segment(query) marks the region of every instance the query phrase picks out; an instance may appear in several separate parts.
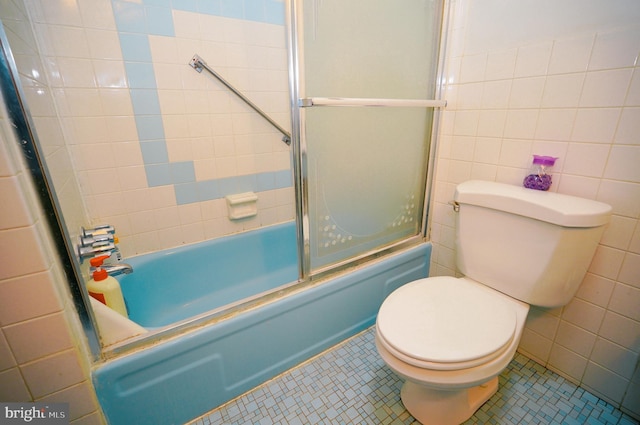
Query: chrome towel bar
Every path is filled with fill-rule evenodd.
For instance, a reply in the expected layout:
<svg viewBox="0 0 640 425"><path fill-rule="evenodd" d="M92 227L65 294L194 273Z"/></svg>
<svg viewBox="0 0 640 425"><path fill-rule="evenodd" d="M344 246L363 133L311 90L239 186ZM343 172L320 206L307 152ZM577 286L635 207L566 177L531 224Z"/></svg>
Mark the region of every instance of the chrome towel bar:
<svg viewBox="0 0 640 425"><path fill-rule="evenodd" d="M210 67L206 63L199 55L195 54L189 63L190 66L194 68L197 72L201 73L204 68L207 71L212 75L242 100L255 111L259 114L281 133L283 134L282 141L289 145L291 144L291 134L270 117L261 109L256 105L241 92L228 82L223 77Z"/></svg>
<svg viewBox="0 0 640 425"><path fill-rule="evenodd" d="M432 100L410 99L395 99L373 98L348 98L326 97L299 98L298 106L302 107L323 106L342 106L375 107L431 107L438 108L445 107L447 103L446 100Z"/></svg>

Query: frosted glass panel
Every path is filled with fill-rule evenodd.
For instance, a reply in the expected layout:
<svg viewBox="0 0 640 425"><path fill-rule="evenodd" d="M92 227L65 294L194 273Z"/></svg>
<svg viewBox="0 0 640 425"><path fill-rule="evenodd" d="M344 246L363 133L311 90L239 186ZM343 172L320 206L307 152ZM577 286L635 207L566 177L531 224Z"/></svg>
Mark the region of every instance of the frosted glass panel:
<svg viewBox="0 0 640 425"><path fill-rule="evenodd" d="M355 107L313 106L302 111L303 135L306 146L311 265L312 270L368 253L421 232L429 140L433 110L425 107ZM379 98L394 99L434 99L436 55L441 14L440 2L417 0L396 1L390 0L309 0L304 2L304 57L302 97Z"/></svg>
<svg viewBox="0 0 640 425"><path fill-rule="evenodd" d="M424 109L384 108L317 108L307 112L306 129L308 144L309 215L310 219L311 263L313 268L320 267L352 257L416 234L420 231L427 153L425 130L430 127L430 115Z"/></svg>

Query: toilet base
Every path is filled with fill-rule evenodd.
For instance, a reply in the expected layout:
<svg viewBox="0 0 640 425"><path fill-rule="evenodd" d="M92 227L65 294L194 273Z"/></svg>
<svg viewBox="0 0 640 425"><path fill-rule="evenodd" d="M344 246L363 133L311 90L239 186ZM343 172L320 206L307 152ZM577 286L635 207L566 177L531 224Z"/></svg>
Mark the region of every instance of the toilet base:
<svg viewBox="0 0 640 425"><path fill-rule="evenodd" d="M478 409L482 405L498 391L498 376L479 386L466 389L450 391L430 389L407 380L401 390L401 399L405 407L411 415L423 425L458 425L470 418Z"/></svg>

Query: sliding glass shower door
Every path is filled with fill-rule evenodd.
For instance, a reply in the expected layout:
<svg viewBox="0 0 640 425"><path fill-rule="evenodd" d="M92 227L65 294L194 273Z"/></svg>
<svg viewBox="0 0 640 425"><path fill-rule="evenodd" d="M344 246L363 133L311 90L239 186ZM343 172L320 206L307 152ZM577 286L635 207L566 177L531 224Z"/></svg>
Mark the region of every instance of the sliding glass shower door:
<svg viewBox="0 0 640 425"><path fill-rule="evenodd" d="M298 14L299 105L303 169L308 202L305 213L308 217L308 245L311 272L360 257L421 234L433 109L444 104L435 100L437 55L442 14L441 0L304 0Z"/></svg>

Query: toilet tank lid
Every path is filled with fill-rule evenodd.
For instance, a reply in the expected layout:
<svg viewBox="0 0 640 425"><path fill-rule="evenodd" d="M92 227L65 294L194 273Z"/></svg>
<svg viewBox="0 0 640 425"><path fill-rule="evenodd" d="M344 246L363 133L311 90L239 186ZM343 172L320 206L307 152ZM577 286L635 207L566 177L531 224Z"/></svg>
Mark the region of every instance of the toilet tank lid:
<svg viewBox="0 0 640 425"><path fill-rule="evenodd" d="M490 208L520 215L566 227L595 227L608 224L612 209L610 205L601 202L553 192L540 191L523 187L495 182L476 180L471 180L460 184L456 187L455 200L461 204L467 204Z"/></svg>

